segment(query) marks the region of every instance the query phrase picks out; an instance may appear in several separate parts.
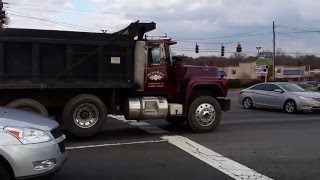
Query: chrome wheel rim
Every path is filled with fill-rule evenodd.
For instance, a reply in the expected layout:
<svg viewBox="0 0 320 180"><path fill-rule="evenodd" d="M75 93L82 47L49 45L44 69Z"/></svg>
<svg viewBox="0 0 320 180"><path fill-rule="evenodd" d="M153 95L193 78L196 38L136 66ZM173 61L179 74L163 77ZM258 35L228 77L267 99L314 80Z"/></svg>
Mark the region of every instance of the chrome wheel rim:
<svg viewBox="0 0 320 180"><path fill-rule="evenodd" d="M78 106L75 110L73 114L73 118L76 125L82 128L89 128L95 125L97 122L99 118L99 112L97 108L92 104L88 103L86 103Z"/></svg>
<svg viewBox="0 0 320 180"><path fill-rule="evenodd" d="M251 107L252 103L251 99L247 98L246 98L243 103L244 107L247 109Z"/></svg>
<svg viewBox="0 0 320 180"><path fill-rule="evenodd" d="M287 102L286 105L286 111L290 113L294 112L295 108L295 103L291 102Z"/></svg>
<svg viewBox="0 0 320 180"><path fill-rule="evenodd" d="M214 108L211 104L205 103L200 105L199 105L197 109L196 108L195 118L198 124L205 127L209 126L215 121L216 117L216 113Z"/></svg>

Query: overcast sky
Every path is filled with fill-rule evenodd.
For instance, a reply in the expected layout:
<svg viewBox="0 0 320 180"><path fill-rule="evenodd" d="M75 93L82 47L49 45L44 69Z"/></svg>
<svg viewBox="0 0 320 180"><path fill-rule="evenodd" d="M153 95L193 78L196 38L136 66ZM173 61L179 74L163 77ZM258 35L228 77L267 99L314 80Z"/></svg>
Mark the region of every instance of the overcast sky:
<svg viewBox="0 0 320 180"><path fill-rule="evenodd" d="M191 56L212 55L219 56L221 43L225 44L227 55L229 55L235 51L238 41L242 45L243 51L249 55L255 55L257 52L256 47L259 46L266 50L272 50L272 22L274 19L276 26L276 47L280 48L294 56L296 52L302 53L312 53L320 57L320 18L319 13L320 5L320 1L310 0L270 0L266 1L254 0L31 0L3 0L8 3L5 6L10 18L9 28L28 28L51 29L78 31L101 32L101 30L107 30L113 32L122 29L132 22L139 20L143 22L157 22L157 30L150 33L153 35L162 35L166 34L179 42L174 49L179 54L186 54ZM200 53L196 55L194 51L195 43L198 43L200 47Z"/></svg>

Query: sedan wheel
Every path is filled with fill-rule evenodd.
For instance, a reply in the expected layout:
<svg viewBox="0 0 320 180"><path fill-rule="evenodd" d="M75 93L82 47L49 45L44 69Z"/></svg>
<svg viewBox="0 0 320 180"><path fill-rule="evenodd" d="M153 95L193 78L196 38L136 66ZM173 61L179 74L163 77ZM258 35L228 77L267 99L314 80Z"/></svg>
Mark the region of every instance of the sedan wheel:
<svg viewBox="0 0 320 180"><path fill-rule="evenodd" d="M286 102L284 106L284 108L285 112L290 113L294 113L296 110L297 109L296 104L294 101L290 100Z"/></svg>
<svg viewBox="0 0 320 180"><path fill-rule="evenodd" d="M253 104L251 98L245 98L243 101L243 106L245 109L249 109L252 108Z"/></svg>
<svg viewBox="0 0 320 180"><path fill-rule="evenodd" d="M3 180L11 180L12 178L10 173L7 167L4 166L3 161L0 160L0 179Z"/></svg>

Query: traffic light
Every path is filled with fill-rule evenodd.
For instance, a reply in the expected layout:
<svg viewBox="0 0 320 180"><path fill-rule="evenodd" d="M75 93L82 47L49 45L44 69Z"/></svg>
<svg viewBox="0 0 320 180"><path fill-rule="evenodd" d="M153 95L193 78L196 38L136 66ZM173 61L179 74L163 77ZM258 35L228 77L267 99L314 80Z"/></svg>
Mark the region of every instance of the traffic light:
<svg viewBox="0 0 320 180"><path fill-rule="evenodd" d="M195 51L197 53L199 53L199 46L196 42Z"/></svg>
<svg viewBox="0 0 320 180"><path fill-rule="evenodd" d="M221 56L222 58L225 54L225 46L222 45L221 48Z"/></svg>
<svg viewBox="0 0 320 180"><path fill-rule="evenodd" d="M0 15L0 22L1 26L5 25L6 23L6 14L5 10L1 10Z"/></svg>
<svg viewBox="0 0 320 180"><path fill-rule="evenodd" d="M242 49L241 44L238 44L237 49L236 47L236 52L242 52Z"/></svg>
<svg viewBox="0 0 320 180"><path fill-rule="evenodd" d="M0 2L0 27L2 28L6 23L6 13L4 9L3 11L3 2Z"/></svg>

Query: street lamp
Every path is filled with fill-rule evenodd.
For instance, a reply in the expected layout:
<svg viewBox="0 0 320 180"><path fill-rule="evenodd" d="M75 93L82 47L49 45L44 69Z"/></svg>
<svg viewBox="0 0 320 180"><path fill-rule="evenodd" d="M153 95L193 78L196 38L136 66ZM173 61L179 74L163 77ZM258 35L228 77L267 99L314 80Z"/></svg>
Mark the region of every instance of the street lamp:
<svg viewBox="0 0 320 180"><path fill-rule="evenodd" d="M256 48L258 51L258 56L259 58L259 54L262 47L256 47Z"/></svg>

